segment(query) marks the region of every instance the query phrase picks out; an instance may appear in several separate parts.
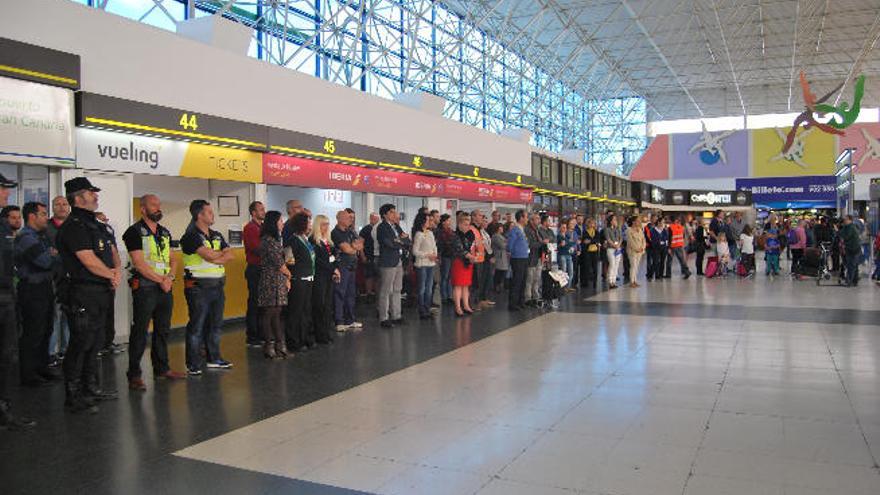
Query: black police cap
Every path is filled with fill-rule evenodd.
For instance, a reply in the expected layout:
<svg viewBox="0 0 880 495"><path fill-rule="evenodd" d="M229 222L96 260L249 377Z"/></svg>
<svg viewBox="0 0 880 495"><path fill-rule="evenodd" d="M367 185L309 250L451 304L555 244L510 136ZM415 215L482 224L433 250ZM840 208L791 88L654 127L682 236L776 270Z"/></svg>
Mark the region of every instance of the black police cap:
<svg viewBox="0 0 880 495"><path fill-rule="evenodd" d="M87 190L99 193L100 189L91 184L87 178L83 177L78 177L69 180L65 182L65 190L66 194L71 194L83 190Z"/></svg>

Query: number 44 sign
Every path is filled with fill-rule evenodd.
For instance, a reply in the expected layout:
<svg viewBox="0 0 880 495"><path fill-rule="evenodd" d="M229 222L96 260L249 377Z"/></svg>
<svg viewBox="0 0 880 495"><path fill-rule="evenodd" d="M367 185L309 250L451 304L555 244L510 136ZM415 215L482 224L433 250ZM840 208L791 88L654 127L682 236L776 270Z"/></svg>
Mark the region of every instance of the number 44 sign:
<svg viewBox="0 0 880 495"><path fill-rule="evenodd" d="M180 118L179 125L185 130L190 130L194 131L198 129L197 115L195 114L183 113Z"/></svg>

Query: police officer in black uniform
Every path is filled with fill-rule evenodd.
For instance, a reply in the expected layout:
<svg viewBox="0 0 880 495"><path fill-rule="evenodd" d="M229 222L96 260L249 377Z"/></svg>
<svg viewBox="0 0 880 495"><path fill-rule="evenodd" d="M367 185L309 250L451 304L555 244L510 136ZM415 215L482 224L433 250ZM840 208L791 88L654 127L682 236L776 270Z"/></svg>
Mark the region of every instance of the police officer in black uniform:
<svg viewBox="0 0 880 495"><path fill-rule="evenodd" d="M13 354L13 348L17 333L13 284L13 239L12 230L5 221L0 221L0 429L20 429L32 427L36 423L32 419L14 416L11 412L11 404L9 392ZM17 187L17 183L6 178L0 173L0 207L7 207L10 190Z"/></svg>
<svg viewBox="0 0 880 495"><path fill-rule="evenodd" d="M99 386L98 351L103 342L107 313L113 301L112 292L121 282L121 272L114 267L113 252L104 232L95 215L98 205L98 189L91 184L87 178L81 177L65 181L66 196L73 210L59 231L57 242L65 273L65 277L59 289L59 298L67 315L70 327L70 341L63 365L66 389L65 407L71 412L97 412L96 402L116 398L115 392L103 392Z"/></svg>
<svg viewBox="0 0 880 495"><path fill-rule="evenodd" d="M115 338L116 334L115 327L115 299L116 291L114 290L111 297L111 304L106 316L106 323L103 341L100 345L98 356L117 354L125 352L125 346L121 344L115 344ZM122 272L121 261L119 256L115 231L109 223L109 220L103 212L95 212L95 216L103 230L107 242L111 249L113 258L114 268L118 271Z"/></svg>

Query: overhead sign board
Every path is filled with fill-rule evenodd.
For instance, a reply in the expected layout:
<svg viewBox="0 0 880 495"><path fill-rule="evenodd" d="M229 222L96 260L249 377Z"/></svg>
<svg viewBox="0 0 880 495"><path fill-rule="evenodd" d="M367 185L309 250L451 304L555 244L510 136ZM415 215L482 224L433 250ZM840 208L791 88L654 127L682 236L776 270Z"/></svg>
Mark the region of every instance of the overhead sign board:
<svg viewBox="0 0 880 495"><path fill-rule="evenodd" d="M182 140L262 151L267 148L268 131L267 127L236 120L223 118L185 109L177 109L91 93L79 92L77 96L77 113L76 124L79 126L147 135Z"/></svg>
<svg viewBox="0 0 880 495"><path fill-rule="evenodd" d="M0 37L0 76L15 78L50 85L63 87L75 90L80 88L80 56Z"/></svg>
<svg viewBox="0 0 880 495"><path fill-rule="evenodd" d="M5 161L60 166L73 166L75 159L75 154L73 130L73 94L70 90L22 80L0 77L0 160Z"/></svg>
<svg viewBox="0 0 880 495"><path fill-rule="evenodd" d="M78 150L77 167L86 169L199 178L258 183L262 182L262 154L246 150L195 143L84 128L78 128L76 133Z"/></svg>
<svg viewBox="0 0 880 495"><path fill-rule="evenodd" d="M432 175L458 178L501 185L524 186L529 184L529 178L522 175L439 159L427 156L385 149L344 141L332 136L319 136L273 128L269 130L269 150L274 153L366 167L373 167L410 172L426 175Z"/></svg>

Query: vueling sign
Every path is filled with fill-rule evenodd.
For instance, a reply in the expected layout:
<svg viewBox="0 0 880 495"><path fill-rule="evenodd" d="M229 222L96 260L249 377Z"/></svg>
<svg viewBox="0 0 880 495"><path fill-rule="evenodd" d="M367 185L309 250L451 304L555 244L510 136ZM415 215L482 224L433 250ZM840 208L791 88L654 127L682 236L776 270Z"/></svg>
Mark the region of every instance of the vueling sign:
<svg viewBox="0 0 880 495"><path fill-rule="evenodd" d="M119 133L85 128L77 128L78 166L82 168L126 172L249 182L262 182L261 154L252 151Z"/></svg>
<svg viewBox="0 0 880 495"><path fill-rule="evenodd" d="M98 155L102 158L135 162L136 163L143 163L153 169L157 169L159 165L159 150L149 150L136 148L133 141L129 141L128 147L123 147L106 144L96 144Z"/></svg>

